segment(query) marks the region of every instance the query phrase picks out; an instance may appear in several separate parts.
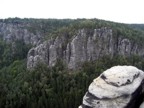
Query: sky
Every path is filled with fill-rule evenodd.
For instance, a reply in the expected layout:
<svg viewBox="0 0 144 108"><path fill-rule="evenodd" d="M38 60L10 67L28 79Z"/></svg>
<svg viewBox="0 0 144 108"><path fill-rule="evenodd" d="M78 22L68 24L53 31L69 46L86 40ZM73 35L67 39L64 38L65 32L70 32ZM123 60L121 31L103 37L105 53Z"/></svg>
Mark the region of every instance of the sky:
<svg viewBox="0 0 144 108"><path fill-rule="evenodd" d="M107 20L116 22L125 23L143 23L144 25L144 0L0 0L0 19L17 17L22 18L55 18L59 19L68 18L74 19L79 18L95 18Z"/></svg>

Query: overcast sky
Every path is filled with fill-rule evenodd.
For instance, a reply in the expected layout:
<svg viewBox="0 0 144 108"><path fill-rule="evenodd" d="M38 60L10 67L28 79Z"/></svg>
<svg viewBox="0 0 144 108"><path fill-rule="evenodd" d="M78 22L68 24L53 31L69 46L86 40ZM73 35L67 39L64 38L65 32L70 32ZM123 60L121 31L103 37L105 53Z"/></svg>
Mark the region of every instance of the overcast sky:
<svg viewBox="0 0 144 108"><path fill-rule="evenodd" d="M95 18L102 19L119 22L126 23L144 23L144 0L0 0L0 18L18 17L23 18Z"/></svg>

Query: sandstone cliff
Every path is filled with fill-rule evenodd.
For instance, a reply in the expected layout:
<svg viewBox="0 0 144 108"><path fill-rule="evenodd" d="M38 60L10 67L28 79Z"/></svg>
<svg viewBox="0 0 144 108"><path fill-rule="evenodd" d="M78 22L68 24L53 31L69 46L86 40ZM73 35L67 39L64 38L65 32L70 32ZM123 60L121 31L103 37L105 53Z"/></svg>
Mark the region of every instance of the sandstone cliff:
<svg viewBox="0 0 144 108"><path fill-rule="evenodd" d="M127 38L124 38L124 36L116 35L114 35L113 30L105 27L97 29L81 29L76 32L75 35L69 36L68 35L58 36L57 37L44 42L38 46L33 48L28 52L27 61L27 68L30 69L34 67L39 63L43 63L48 65L49 66L53 66L56 64L57 60L61 59L64 63L70 69L75 69L79 67L83 62L87 61L91 61L96 60L100 57L106 56L107 55L111 57L115 56L116 55L128 56L137 54L138 55L143 56L144 54L144 47L141 45Z"/></svg>
<svg viewBox="0 0 144 108"><path fill-rule="evenodd" d="M29 29L33 28L33 26L29 23L22 22L18 23L14 22L16 23L9 21L11 22L1 21L0 22L0 38L6 42L7 43L11 43L18 40L24 41L25 44L37 45L40 41L41 43L41 41L44 36L41 32L37 31L36 33L32 32L31 33Z"/></svg>

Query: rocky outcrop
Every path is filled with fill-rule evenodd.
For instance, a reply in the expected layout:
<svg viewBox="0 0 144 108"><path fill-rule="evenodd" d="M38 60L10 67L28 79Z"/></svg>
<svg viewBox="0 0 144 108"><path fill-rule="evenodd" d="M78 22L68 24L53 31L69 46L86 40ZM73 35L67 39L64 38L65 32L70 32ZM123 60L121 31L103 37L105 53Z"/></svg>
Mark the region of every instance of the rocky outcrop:
<svg viewBox="0 0 144 108"><path fill-rule="evenodd" d="M144 75L143 71L140 70L135 67L131 66L115 66L105 71L97 78L93 80L88 89L88 91L83 98L83 100L82 105L78 108L139 108L139 107L143 100L142 97L144 93L144 85L143 87L144 81ZM140 108L142 108L144 107L142 107L143 103Z"/></svg>
<svg viewBox="0 0 144 108"><path fill-rule="evenodd" d="M29 27L29 29L32 28L30 24L26 23L28 24L14 23L7 23L3 21L4 22L0 22L0 38L1 38L7 43L11 43L15 41L20 40L24 41L25 44L38 45L38 42L39 44L44 36L38 31L35 33L29 31L28 29Z"/></svg>
<svg viewBox="0 0 144 108"><path fill-rule="evenodd" d="M91 61L96 60L100 57L106 56L107 55L111 57L113 57L115 55L119 55L128 56L136 54L141 56L144 55L144 48L138 44L126 38L122 38L122 36L117 36L113 35L113 33L112 29L109 29L105 27L103 28L91 30L85 29L78 30L78 31L75 35L71 36L65 35L61 36L57 36L55 39L51 39L36 47L31 49L28 54L27 61L27 67L28 69L33 68L37 64L40 62L45 64L49 66L54 66L58 59L62 59L62 61L66 64L69 69L75 69L79 67L83 62L87 61Z"/></svg>

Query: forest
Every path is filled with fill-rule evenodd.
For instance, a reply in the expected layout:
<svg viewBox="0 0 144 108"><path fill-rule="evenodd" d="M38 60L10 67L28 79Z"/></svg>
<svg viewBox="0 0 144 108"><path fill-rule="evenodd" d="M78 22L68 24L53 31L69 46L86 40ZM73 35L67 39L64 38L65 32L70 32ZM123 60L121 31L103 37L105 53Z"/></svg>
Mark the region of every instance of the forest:
<svg viewBox="0 0 144 108"><path fill-rule="evenodd" d="M140 69L144 70L144 58L138 55L133 55L128 57L117 55L113 57L106 56L102 57L95 61L87 62L83 63L82 67L76 70L71 70L67 69L65 65L61 60L57 61L56 65L53 67L48 67L44 64L39 64L36 68L32 70L28 70L26 67L27 56L28 50L34 46L26 44L21 40L14 41L15 45L14 49L12 46L13 43L7 43L0 37L0 108L77 108L82 103L82 99L84 95L88 88L89 84L105 70L115 65L132 65L137 67ZM27 28L28 30L34 33L37 31L41 31L45 36L45 40L48 40L51 36L53 38L59 34L68 33L73 35L77 29L83 28L90 29L94 28L107 27L113 29L114 34L124 36L142 45L144 41L144 25L131 25L112 22L102 20L94 19L74 19L76 20L66 19L61 20L55 19L30 19L8 18L10 19L0 20L0 22L16 24L20 24L29 23L33 26Z"/></svg>

